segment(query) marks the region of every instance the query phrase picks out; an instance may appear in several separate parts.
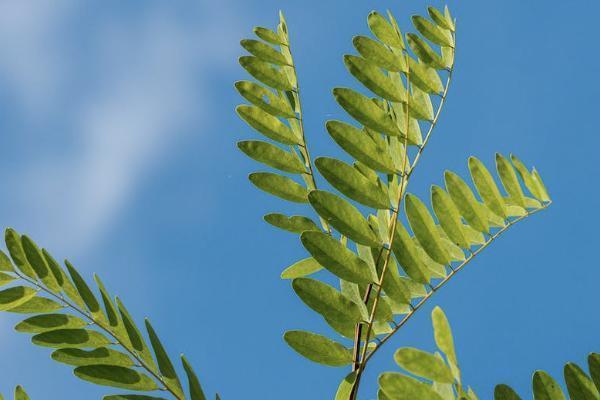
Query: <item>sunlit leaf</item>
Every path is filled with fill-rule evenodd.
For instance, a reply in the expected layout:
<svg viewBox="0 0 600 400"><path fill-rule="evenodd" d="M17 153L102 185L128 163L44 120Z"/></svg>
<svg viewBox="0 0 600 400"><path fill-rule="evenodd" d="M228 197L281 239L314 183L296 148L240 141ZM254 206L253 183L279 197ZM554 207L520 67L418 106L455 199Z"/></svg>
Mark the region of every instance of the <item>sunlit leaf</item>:
<svg viewBox="0 0 600 400"><path fill-rule="evenodd" d="M285 215L277 213L272 213L264 216L264 220L270 224L281 229L291 232L296 233L300 233L311 230L314 231L321 231L314 221L307 217L301 216L291 216L289 217Z"/></svg>
<svg viewBox="0 0 600 400"><path fill-rule="evenodd" d="M181 358L184 369L188 378L189 391L190 395L190 400L206 400L204 393L197 375L191 365L182 354ZM219 397L217 393L217 400Z"/></svg>
<svg viewBox="0 0 600 400"><path fill-rule="evenodd" d="M48 331L37 334L32 337L32 343L41 346L55 348L94 348L101 347L112 344L112 342L102 334L96 331L85 329L58 329L56 330Z"/></svg>
<svg viewBox="0 0 600 400"><path fill-rule="evenodd" d="M257 172L249 175L249 178L252 183L260 189L281 198L292 202L305 203L308 201L308 193L305 187L297 183L288 177L273 173L265 172Z"/></svg>
<svg viewBox="0 0 600 400"><path fill-rule="evenodd" d="M430 278L430 273L426 267L422 262L412 239L401 222L399 221L396 226L396 230L394 240L392 247L393 252L402 268L411 279L421 283L428 283Z"/></svg>
<svg viewBox="0 0 600 400"><path fill-rule="evenodd" d="M368 16L368 24L371 31L379 40L388 45L394 47L398 49L404 49L404 45L402 37L386 19L380 14L374 11L372 11Z"/></svg>
<svg viewBox="0 0 600 400"><path fill-rule="evenodd" d="M351 89L343 88L335 88L333 92L335 99L345 111L362 124L379 132L392 136L398 136L401 134L396 124L388 114L371 99Z"/></svg>
<svg viewBox="0 0 600 400"><path fill-rule="evenodd" d="M281 274L281 279L292 279L306 276L314 273L324 268L313 257L309 257L299 261L290 266L284 270Z"/></svg>
<svg viewBox="0 0 600 400"><path fill-rule="evenodd" d="M508 386L504 384L500 384L495 387L494 394L494 400L521 400L521 399L518 395L513 389Z"/></svg>
<svg viewBox="0 0 600 400"><path fill-rule="evenodd" d="M259 81L270 87L280 90L292 90L293 86L282 70L273 67L268 63L259 59L259 58L252 56L244 56L239 59L240 65L251 75Z"/></svg>
<svg viewBox="0 0 600 400"><path fill-rule="evenodd" d="M59 349L53 352L51 356L55 361L73 366L101 365L114 365L126 367L134 366L136 364L128 355L112 349L104 347L100 347L92 350L86 350L78 348L69 348Z"/></svg>
<svg viewBox="0 0 600 400"><path fill-rule="evenodd" d="M286 102L284 98L274 93L270 90L254 82L248 81L237 81L234 86L243 97L254 105L259 107L271 115L288 118L295 118L295 114L288 102Z"/></svg>
<svg viewBox="0 0 600 400"><path fill-rule="evenodd" d="M504 201L500 192L494 181L492 175L481 161L474 157L470 157L468 163L470 172L474 183L480 196L489 209L501 218L506 219L506 215Z"/></svg>
<svg viewBox="0 0 600 400"><path fill-rule="evenodd" d="M340 344L324 336L305 331L294 330L296 331L289 331L284 334L284 338L288 345L302 356L314 362L330 366L339 367L348 365L352 363L352 352Z"/></svg>
<svg viewBox="0 0 600 400"><path fill-rule="evenodd" d="M283 54L275 49L271 46L260 41L251 39L243 39L240 43L243 48L253 55L257 57L263 61L279 65L289 65L289 64Z"/></svg>
<svg viewBox="0 0 600 400"><path fill-rule="evenodd" d="M83 380L100 385L138 391L153 391L159 388L153 380L146 375L132 369L120 366L102 365L92 365L90 366L83 366L75 368L74 372L76 376Z"/></svg>
<svg viewBox="0 0 600 400"><path fill-rule="evenodd" d="M20 286L16 286L0 291L0 311L5 311L19 306L25 303L36 296L37 292L33 289L28 287Z"/></svg>
<svg viewBox="0 0 600 400"><path fill-rule="evenodd" d="M408 33L407 36L407 41L411 49L420 60L427 65L436 69L445 69L445 63L440 55L434 50L423 40L416 34Z"/></svg>
<svg viewBox="0 0 600 400"><path fill-rule="evenodd" d="M487 216L484 212L480 204L467 184L457 175L449 171L446 171L445 178L446 187L454 203L457 207L461 214L470 225L478 231L488 233L489 231L489 225Z"/></svg>
<svg viewBox="0 0 600 400"><path fill-rule="evenodd" d="M412 21L416 29L426 38L432 42L441 46L446 46L453 47L454 45L451 34L446 30L442 29L435 24L424 18L420 16L413 16Z"/></svg>
<svg viewBox="0 0 600 400"><path fill-rule="evenodd" d="M379 383L381 390L392 399L408 399L431 400L443 400L440 396L430 385L408 376L398 373L387 372L379 375Z"/></svg>
<svg viewBox="0 0 600 400"><path fill-rule="evenodd" d="M559 385L550 375L543 371L536 371L533 376L533 391L535 400L566 400L563 392Z"/></svg>
<svg viewBox="0 0 600 400"><path fill-rule="evenodd" d="M412 229L417 239L426 252L432 259L440 264L444 265L450 262L450 258L443 244L434 220L422 201L412 194L407 194L405 201L406 213Z"/></svg>
<svg viewBox="0 0 600 400"><path fill-rule="evenodd" d="M351 74L364 85L375 94L387 100L395 102L406 102L406 92L404 88L399 85L387 75L383 73L380 67L361 57L346 55L344 59L345 64Z"/></svg>
<svg viewBox="0 0 600 400"><path fill-rule="evenodd" d="M406 72L407 68L405 59L401 53L395 53L379 42L368 37L362 36L357 36L353 38L353 44L361 56L378 66L391 72Z"/></svg>
<svg viewBox="0 0 600 400"><path fill-rule="evenodd" d="M243 105L239 105L236 110L239 116L254 129L271 139L284 144L292 145L301 143L301 140L295 135L291 129L280 120L278 118L271 115L257 106Z"/></svg>
<svg viewBox="0 0 600 400"><path fill-rule="evenodd" d="M398 365L414 375L433 381L444 383L452 383L455 381L451 371L441 359L432 354L413 348L401 348L396 351L394 358Z"/></svg>
<svg viewBox="0 0 600 400"><path fill-rule="evenodd" d="M242 141L237 144L240 149L247 155L257 161L272 167L286 172L299 174L307 172L303 163L299 160L297 156L290 152L284 150L277 146L267 142L253 140L251 141Z"/></svg>

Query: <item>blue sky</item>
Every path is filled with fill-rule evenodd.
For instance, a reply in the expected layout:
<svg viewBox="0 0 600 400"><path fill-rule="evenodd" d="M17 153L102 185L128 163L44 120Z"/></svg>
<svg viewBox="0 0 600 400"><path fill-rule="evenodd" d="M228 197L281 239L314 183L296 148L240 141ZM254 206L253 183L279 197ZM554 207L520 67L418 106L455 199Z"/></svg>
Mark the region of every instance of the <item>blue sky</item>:
<svg viewBox="0 0 600 400"><path fill-rule="evenodd" d="M305 255L296 237L269 228L260 218L266 212L291 210L288 205L253 189L245 177L258 167L236 150L235 141L255 136L232 111L240 101L232 82L247 76L237 64L239 39L249 36L254 25L275 26L279 8L286 12L301 83L308 136L315 155L339 155L322 126L327 118L345 118L330 94L333 86L357 86L343 68L341 56L351 50L351 36L367 33L366 16L370 10L391 9L406 31L411 13L424 13L426 2L261 1L257 0L105 2L7 0L0 4L0 178L2 185L0 222L29 234L60 258L68 257L88 277L97 271L111 290L122 297L136 317L149 316L173 355L184 352L197 368L208 392L221 391L223 399L330 399L345 371L313 365L290 351L281 339L284 330L299 328L325 332L327 327L294 297L288 283L278 279L282 269ZM411 183L411 191L424 197L431 183L440 183L445 168L465 175L468 155L475 155L491 166L494 152L514 153L540 170L556 204L512 230L436 296L374 360L364 382L364 399L374 399L377 372L395 368L391 356L396 347L411 346L434 350L429 315L434 304L442 306L452 321L464 378L484 398L490 398L495 383L507 382L529 396L531 372L540 367L559 377L565 361L584 362L587 352L600 350L597 333L600 328L595 295L600 272L595 256L598 195L597 150L600 144L595 128L600 83L597 77L598 51L596 23L600 3L592 1L549 2L508 0L500 2L449 2L458 23L456 75L440 124ZM28 338L10 331L17 318L0 315L0 389L7 393L17 382L25 385L34 399L93 399L108 391L77 381L68 368L52 363L46 350L32 347Z"/></svg>

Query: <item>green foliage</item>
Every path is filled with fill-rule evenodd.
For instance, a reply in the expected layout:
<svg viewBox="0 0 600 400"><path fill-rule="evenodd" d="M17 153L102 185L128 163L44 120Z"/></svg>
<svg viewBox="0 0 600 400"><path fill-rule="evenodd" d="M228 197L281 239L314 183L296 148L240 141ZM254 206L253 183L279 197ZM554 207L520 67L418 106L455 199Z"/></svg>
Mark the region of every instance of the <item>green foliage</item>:
<svg viewBox="0 0 600 400"><path fill-rule="evenodd" d="M444 186L431 186L431 210L421 198L407 192L407 186L437 124L447 96L454 68L455 23L447 7L443 12L430 6L428 16L412 16L416 32L403 35L391 12L386 17L374 11L368 15L367 23L373 37L357 36L352 41L359 55L344 55L345 67L363 88L333 88L333 97L353 122L327 121L325 127L330 136L345 152L350 162L330 157L311 159L304 130L300 91L286 23L282 15L276 32L262 27L254 31L262 42L251 39L242 40L242 47L252 55L240 57L240 63L257 82L242 81L235 85L244 99L252 104L238 106L238 115L267 141L244 140L237 145L246 155L274 170L250 174L250 181L264 191L291 202L306 203L306 215L287 216L278 212L266 214L265 220L273 226L299 235L300 241L310 257L297 261L283 271L281 278L290 280L294 291L308 307L323 317L332 331L324 335L298 330L288 331L283 337L295 351L314 362L331 366L352 366L337 390L336 399L356 400L363 369L374 353L397 332L432 295L512 225L549 206L550 199L538 173L513 156L509 159L496 154L497 180L481 160L470 156L468 164L473 186L451 171L445 173ZM436 342L446 358L409 348L399 350L395 356L397 363L410 373L422 377L424 381L400 373L383 373L380 378L380 399L410 398L431 399L478 398L471 390L462 388L451 332L443 311L436 309L433 316ZM332 189L317 188L317 170Z"/></svg>
<svg viewBox="0 0 600 400"><path fill-rule="evenodd" d="M0 290L0 311L29 315L14 327L17 332L31 334L33 344L54 349L51 357L56 361L74 368L74 374L81 379L99 385L139 392L161 391L175 399L205 400L201 387L195 373L189 363L182 357L183 367L189 381L190 397L186 397L177 372L172 362L150 322L145 321L150 347L141 331L119 298L113 300L99 278L95 276L101 302L92 288L71 263L65 260L65 268L61 267L45 249L41 250L29 237L21 235L12 229L7 229L5 236L10 259L1 253L0 259L3 271L2 286L9 286ZM139 394L119 394L105 397L105 399L165 399ZM29 399L22 388L18 387L15 393L15 399Z"/></svg>

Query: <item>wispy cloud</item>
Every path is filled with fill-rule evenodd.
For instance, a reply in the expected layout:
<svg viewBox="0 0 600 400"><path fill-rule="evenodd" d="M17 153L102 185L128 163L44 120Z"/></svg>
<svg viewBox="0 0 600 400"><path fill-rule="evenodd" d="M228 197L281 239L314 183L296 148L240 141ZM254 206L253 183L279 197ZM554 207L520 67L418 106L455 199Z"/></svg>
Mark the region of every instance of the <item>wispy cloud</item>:
<svg viewBox="0 0 600 400"><path fill-rule="evenodd" d="M132 199L138 183L173 146L186 124L195 121L198 134L209 121L209 113L201 114L204 97L211 95L202 87L213 73L236 53L235 11L225 1L200 3L183 17L165 3L145 3L145 9L124 19L119 10L92 13L78 2L45 0L25 2L15 0L1 3L0 11L0 79L20 116L32 124L24 133L31 143L60 142L56 145L38 146L26 153L26 157L0 172L10 188L11 200L0 213L33 231L48 243L72 254L79 254L99 242ZM89 19L84 28L81 19Z"/></svg>

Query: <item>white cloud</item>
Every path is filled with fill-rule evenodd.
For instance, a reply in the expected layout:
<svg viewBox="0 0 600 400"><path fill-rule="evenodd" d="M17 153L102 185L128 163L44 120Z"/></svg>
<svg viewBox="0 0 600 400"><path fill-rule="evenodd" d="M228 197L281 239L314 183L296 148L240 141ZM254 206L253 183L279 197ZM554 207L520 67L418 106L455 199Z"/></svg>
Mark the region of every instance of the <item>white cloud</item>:
<svg viewBox="0 0 600 400"><path fill-rule="evenodd" d="M235 56L238 36L233 8L223 1L195 5L190 11L195 18L182 18L165 3L148 7L124 19L115 9L114 14L102 13L96 17L77 2L48 0L25 2L14 0L0 4L0 81L4 81L23 118L34 123L35 129L26 133L35 144L55 133L44 129L44 122L58 120L70 133L60 137L66 143L56 146L35 148L6 174L12 190L9 214L12 220L24 225L51 246L59 246L62 252L80 254L101 240L135 193L137 184L173 145L186 123L202 121L194 130L200 134L209 121L209 113L198 115L208 104L203 97L211 95L202 86L218 68ZM88 17L93 28L81 28L75 22Z"/></svg>

